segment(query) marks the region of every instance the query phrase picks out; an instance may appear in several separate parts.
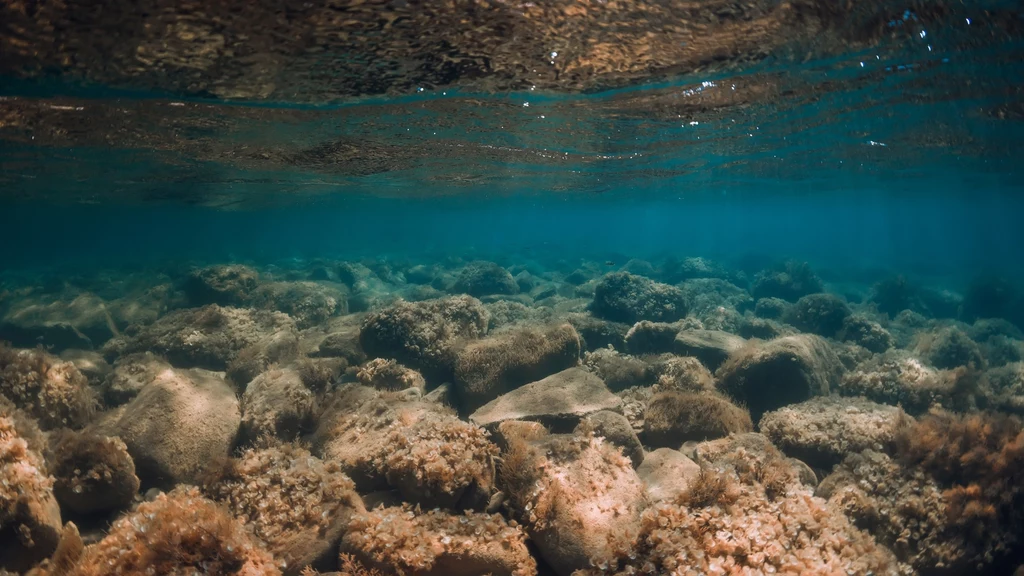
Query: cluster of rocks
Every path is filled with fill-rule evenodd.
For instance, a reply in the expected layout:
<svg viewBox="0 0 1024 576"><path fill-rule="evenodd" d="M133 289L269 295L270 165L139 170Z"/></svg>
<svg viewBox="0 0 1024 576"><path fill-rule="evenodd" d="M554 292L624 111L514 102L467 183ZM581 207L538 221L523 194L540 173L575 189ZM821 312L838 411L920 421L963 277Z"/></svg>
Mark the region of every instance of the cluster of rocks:
<svg viewBox="0 0 1024 576"><path fill-rule="evenodd" d="M949 481L900 460L909 428L936 411L1024 414L1023 334L1007 319L977 317L970 323L943 317L882 281L861 301L833 293L806 264L784 263L749 276L700 258L654 264L633 260L613 272L595 263L547 268L534 264L506 266L484 261L432 263L320 262L292 269L235 265L198 268L118 296L65 286L58 291L8 290L0 301L0 335L15 342L0 351L0 569L38 574L129 573L145 561L173 572L222 561L224 573L298 574L302 570L420 574L664 574L688 564L700 573L753 572L880 574L931 573L942 557L913 553L933 540L895 541L854 506L851 495L861 477L884 477L893 486L935 485L934 501L951 508ZM998 551L970 558L980 572L995 574L1020 558L1024 544L1007 536ZM960 537L951 521L927 534ZM166 539L159 546L138 535L158 529ZM899 507L902 491L858 498L884 498ZM1024 517L1011 503L1002 518ZM958 310L979 310L965 298ZM95 572L105 561L115 572Z"/></svg>

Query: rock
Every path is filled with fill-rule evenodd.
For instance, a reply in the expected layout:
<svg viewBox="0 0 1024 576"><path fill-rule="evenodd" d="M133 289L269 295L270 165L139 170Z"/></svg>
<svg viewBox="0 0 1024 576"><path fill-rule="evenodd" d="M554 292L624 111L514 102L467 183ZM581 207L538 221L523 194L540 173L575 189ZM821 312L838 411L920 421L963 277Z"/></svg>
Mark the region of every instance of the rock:
<svg viewBox="0 0 1024 576"><path fill-rule="evenodd" d="M241 410L242 414L240 436L250 442L263 438L276 438L287 442L297 439L300 434L312 431L315 427L315 418L316 396L305 384L298 371L290 366L282 369L272 369L254 378L245 389L241 401Z"/></svg>
<svg viewBox="0 0 1024 576"><path fill-rule="evenodd" d="M333 316L346 314L349 312L346 292L337 286L326 283L308 282L274 282L263 284L253 292L251 300L255 307L267 310L274 310L286 313L295 320L298 329L305 329L325 322Z"/></svg>
<svg viewBox="0 0 1024 576"><path fill-rule="evenodd" d="M475 297L497 294L516 294L520 291L518 284L508 271L492 262L476 261L465 266L458 276L452 288L453 292L466 294Z"/></svg>
<svg viewBox="0 0 1024 576"><path fill-rule="evenodd" d="M59 357L62 361L71 362L90 382L99 383L104 381L112 372L112 367L100 353L91 350L69 349L60 353Z"/></svg>
<svg viewBox="0 0 1024 576"><path fill-rule="evenodd" d="M299 342L297 333L292 329L285 328L274 332L259 339L238 351L234 358L227 364L226 377L240 390L244 390L250 381L260 374L274 366L279 366L291 363L299 357Z"/></svg>
<svg viewBox="0 0 1024 576"><path fill-rule="evenodd" d="M240 306L248 303L251 293L257 288L259 281L258 273L252 268L242 265L218 265L195 270L190 273L184 283L184 290L191 306L196 307L212 304L224 306Z"/></svg>
<svg viewBox="0 0 1024 576"><path fill-rule="evenodd" d="M657 354L672 352L674 345L674 341L680 330L679 326L675 324L645 321L640 321L633 325L627 333L625 339L626 351L634 355Z"/></svg>
<svg viewBox="0 0 1024 576"><path fill-rule="evenodd" d="M679 356L692 356L697 358L711 371L717 370L726 360L729 356L745 346L746 340L738 336L723 331L701 330L685 330L678 333L675 339L672 351Z"/></svg>
<svg viewBox="0 0 1024 576"><path fill-rule="evenodd" d="M688 309L688 304L685 294L679 289L673 286L658 283L647 278L623 272L607 274L596 286L593 300L589 310L598 317L617 322L635 323L641 320L648 320L656 322L672 322L685 317Z"/></svg>
<svg viewBox="0 0 1024 576"><path fill-rule="evenodd" d="M263 542L276 559L283 561L283 574L290 576L298 576L305 567L325 569L336 566L339 543L352 517L366 512L363 501L355 491L353 482L341 472L337 464L322 462L303 449L287 443L274 447L246 450L233 459L216 477L203 487L207 495L226 506L249 530Z"/></svg>
<svg viewBox="0 0 1024 576"><path fill-rule="evenodd" d="M985 375L982 384L987 402L992 408L1024 416L1024 363L1016 362L989 370Z"/></svg>
<svg viewBox="0 0 1024 576"><path fill-rule="evenodd" d="M578 364L581 346L579 337L572 325L566 323L544 328L520 328L471 342L457 352L455 366L455 384L462 412L469 413L500 396L525 384L536 381Z"/></svg>
<svg viewBox="0 0 1024 576"><path fill-rule="evenodd" d="M785 315L791 304L783 299L775 297L768 297L757 300L755 304L754 312L757 317L767 319L780 319Z"/></svg>
<svg viewBox="0 0 1024 576"><path fill-rule="evenodd" d="M758 421L763 413L786 405L803 401L815 396L826 395L839 384L844 372L844 367L828 342L818 336L802 334L753 344L737 351L716 372L719 387L736 400L749 408L752 418Z"/></svg>
<svg viewBox="0 0 1024 576"><path fill-rule="evenodd" d="M751 294L756 299L774 297L793 302L806 295L823 292L824 286L822 281L810 268L807 263L787 262L777 266L763 271L757 274L752 287Z"/></svg>
<svg viewBox="0 0 1024 576"><path fill-rule="evenodd" d="M346 555L350 554L363 565L389 573L393 570L408 576L477 576L483 574L494 576L534 576L537 572L537 565L526 544L525 534L516 524L509 525L499 514L468 513L455 515L443 510L421 511L406 507L380 508L355 516L349 524L341 546L344 564ZM352 566L351 574L362 573L361 566ZM396 542L395 534L406 536Z"/></svg>
<svg viewBox="0 0 1024 576"><path fill-rule="evenodd" d="M619 410L622 402L620 398L611 393L601 379L582 368L569 368L543 379L518 388L488 403L469 416L470 421L482 426L493 427L506 420L527 420L540 422L554 430L564 429L569 430L576 426L582 417L603 410Z"/></svg>
<svg viewBox="0 0 1024 576"><path fill-rule="evenodd" d="M148 351L164 356L174 366L180 368L205 368L211 370L224 370L233 359L245 348L269 339L283 336L290 340L297 339L297 331L293 320L283 313L224 307L216 305L210 305L200 308L180 310L168 314L153 324L143 328L135 335L112 340L105 349L105 354L128 354Z"/></svg>
<svg viewBox="0 0 1024 576"><path fill-rule="evenodd" d="M569 438L555 437L540 441L536 465L531 468L539 475L532 490L520 497L518 503L525 512L524 523L541 556L559 576L568 576L575 571L612 560L617 551L631 545L640 530L640 516L647 503L647 495L642 482L627 459L612 446L594 437L574 436Z"/></svg>
<svg viewBox="0 0 1024 576"><path fill-rule="evenodd" d="M714 378L710 371L696 357L669 356L654 363L653 370L657 375L657 384L660 391L673 390L687 392L714 391Z"/></svg>
<svg viewBox="0 0 1024 576"><path fill-rule="evenodd" d="M631 326L624 323L612 322L586 314L575 313L567 315L567 321L575 327L581 338L585 349L589 351L594 351L610 347L620 351L625 351L625 337Z"/></svg>
<svg viewBox="0 0 1024 576"><path fill-rule="evenodd" d="M857 344L874 353L882 353L895 346L896 342L894 337L878 323L860 315L851 315L844 319L842 328L837 336L840 340Z"/></svg>
<svg viewBox="0 0 1024 576"><path fill-rule="evenodd" d="M925 334L920 337L915 351L933 366L940 369L950 369L960 367L984 368L984 358L977 343L972 340L962 331L954 327L948 327L929 334Z"/></svg>
<svg viewBox="0 0 1024 576"><path fill-rule="evenodd" d="M62 526L60 510L52 490L42 455L31 449L12 418L0 414L0 506L0 571L7 570L22 573L51 555L58 546Z"/></svg>
<svg viewBox="0 0 1024 576"><path fill-rule="evenodd" d="M652 502L667 501L674 501L688 490L689 486L700 473L700 466L679 451L669 448L659 448L646 454L642 464L637 469L637 474L643 482L648 496Z"/></svg>
<svg viewBox="0 0 1024 576"><path fill-rule="evenodd" d="M573 432L575 434L592 434L598 437L602 437L613 445L622 449L623 455L629 458L634 468L638 467L644 460L645 455L643 447L628 419L620 413L604 410L585 416Z"/></svg>
<svg viewBox="0 0 1024 576"><path fill-rule="evenodd" d="M414 388L418 389L422 392L426 388L426 383L422 375L415 371L399 364L392 360L378 358L368 362L362 366L356 374L356 378L362 385L382 390L399 391Z"/></svg>
<svg viewBox="0 0 1024 576"><path fill-rule="evenodd" d="M409 283L423 285L430 285L440 272L440 268L436 265L418 264L410 268L405 271L405 278Z"/></svg>
<svg viewBox="0 0 1024 576"><path fill-rule="evenodd" d="M429 383L439 384L446 381L451 381L454 376L457 343L481 337L487 332L488 315L480 301L468 296L455 296L448 298L415 303L399 302L389 307L367 315L361 328L359 339L361 347L370 357L390 358L421 372Z"/></svg>
<svg viewBox="0 0 1024 576"><path fill-rule="evenodd" d="M71 362L63 362L39 348L28 350L13 349L0 341L0 397L6 396L15 406L24 410L38 420L40 427L47 430L64 427L81 428L92 419L96 406L95 396L86 379Z"/></svg>
<svg viewBox="0 0 1024 576"><path fill-rule="evenodd" d="M868 449L882 451L893 439L904 418L899 408L878 404L862 398L845 398L834 396L822 396L766 413L760 421L759 430L788 456L800 459L815 468L827 470L838 464L849 454Z"/></svg>
<svg viewBox="0 0 1024 576"><path fill-rule="evenodd" d="M347 385L337 390L326 400L313 441L318 455L326 461L335 462L355 481L361 492L398 488L407 500L431 506L443 506L458 509L482 509L489 498L493 477L493 458L496 451L482 430L460 420L444 406L417 398L403 398L357 385Z"/></svg>
<svg viewBox="0 0 1024 576"><path fill-rule="evenodd" d="M647 386L655 383L656 373L649 364L633 356L622 354L610 348L604 348L585 354L583 362L585 366L603 380L611 391L618 392L634 386Z"/></svg>
<svg viewBox="0 0 1024 576"><path fill-rule="evenodd" d="M105 414L90 430L102 435L119 437L126 445L135 463L137 474L145 485L167 487L183 483L197 483L207 465L229 455L239 429L241 415L234 389L217 373L199 369L167 369L160 372L127 404Z"/></svg>
<svg viewBox="0 0 1024 576"><path fill-rule="evenodd" d="M938 370L926 365L912 354L904 350L894 349L864 361L853 370L844 375L837 390L844 396L864 396L876 402L900 406L912 415L923 414L936 405L951 410L967 410L973 406L979 383L978 374L962 367L955 370Z"/></svg>
<svg viewBox="0 0 1024 576"><path fill-rule="evenodd" d="M835 337L844 328L844 321L850 316L851 311L845 301L833 294L817 293L801 297L793 306L789 308L783 319L787 323L792 325L802 331L826 337Z"/></svg>
<svg viewBox="0 0 1024 576"><path fill-rule="evenodd" d="M121 357L116 361L111 375L105 380L101 389L104 403L109 407L114 407L127 403L137 395L141 389L152 381L163 371L172 369L172 365L150 352L142 352Z"/></svg>
<svg viewBox="0 0 1024 576"><path fill-rule="evenodd" d="M134 464L125 444L120 439L101 436L87 432L74 432L66 429L52 435L49 441L52 447L47 457L54 479L54 495L63 508L80 515L108 512L127 508L132 502L140 487Z"/></svg>
<svg viewBox="0 0 1024 576"><path fill-rule="evenodd" d="M753 426L749 413L716 393L704 392L693 393L671 390L655 394L648 403L645 414L643 435L645 444L656 448L665 447L680 447L684 442L709 440L723 437L735 433L752 432Z"/></svg>

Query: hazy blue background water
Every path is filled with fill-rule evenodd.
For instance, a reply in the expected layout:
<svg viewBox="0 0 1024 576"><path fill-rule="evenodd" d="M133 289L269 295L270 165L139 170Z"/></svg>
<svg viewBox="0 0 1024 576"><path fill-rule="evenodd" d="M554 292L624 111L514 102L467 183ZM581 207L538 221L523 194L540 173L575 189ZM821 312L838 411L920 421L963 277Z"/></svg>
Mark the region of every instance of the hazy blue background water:
<svg viewBox="0 0 1024 576"><path fill-rule="evenodd" d="M987 28L983 12L955 15L930 30L910 11L899 10L878 43L805 60L777 58L582 95L539 91L483 93L438 87L403 95L360 98L320 105L232 101L160 92L115 90L58 78L28 80L0 77L0 265L5 269L44 267L91 269L113 266L157 266L164 262L276 261L281 259L467 256L499 259L610 259L702 256L728 260L802 259L826 270L894 272L928 276L955 286L982 272L1022 277L1024 182L1020 165L1024 132L1024 49L1012 31L1024 20L1005 7L1001 28Z"/></svg>

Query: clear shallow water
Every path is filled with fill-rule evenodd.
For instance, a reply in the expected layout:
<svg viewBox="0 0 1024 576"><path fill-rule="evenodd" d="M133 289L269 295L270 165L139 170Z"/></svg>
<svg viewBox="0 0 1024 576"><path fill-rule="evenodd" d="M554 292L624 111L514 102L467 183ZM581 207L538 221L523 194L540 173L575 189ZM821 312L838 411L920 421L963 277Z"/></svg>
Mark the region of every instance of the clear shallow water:
<svg viewBox="0 0 1024 576"><path fill-rule="evenodd" d="M325 462L361 439L320 423L362 409L346 393L359 383L395 392L373 374L394 358L416 370L398 380L455 408L441 424L468 427L479 381L373 341L376 320L420 306L469 306L470 327L434 326L431 312L392 332L461 333L453 342L428 342L458 356L470 342L516 356L571 335L551 363L526 358L491 401L566 369L585 370L603 380L644 448L689 448L644 427L654 394L672 393L672 378L691 377L759 429L761 413L795 406L771 440L805 463L784 480L790 515L780 520L766 475L738 476L743 504L721 516L738 525L782 523L769 542L803 521L813 486L796 472L822 480L850 456L866 501L899 512L889 526L833 502L813 520L831 534L897 551L899 571L886 550L823 568L829 542L805 541L811 573L932 574L943 561L957 573L1007 574L1023 561L1020 415L1024 413L1024 172L1024 15L1018 2L979 3L646 1L429 2L225 0L211 5L138 1L96 10L91 3L66 0L0 6L0 337L23 351L0 346L0 387L45 427L102 425L132 441L129 425L110 418L139 391L118 388L138 374L170 374L187 381L183 403L195 398L215 416L170 421L165 437L202 422L227 423L225 437L212 439L211 459L282 457L272 451L239 452L256 444L226 417L237 399L284 374L317 405L277 439L309 443ZM201 483L201 479L164 471L163 437L128 442L125 453L143 464L126 503L84 515L61 499L61 513L96 541L151 488ZM48 413L50 399L23 382L47 382L56 353L82 371L78 392L102 396L95 413L75 405L63 420ZM567 575L518 500L499 500L500 521L519 519L534 542L525 559ZM410 451L437 441L403 413L403 396L378 396ZM728 343L711 358L676 343L707 328ZM422 494L380 495L390 480L357 490L368 502L435 504ZM511 484L503 477L464 507L439 514L454 525ZM593 575L633 567L627 557L671 565L641 545ZM881 448L899 465L857 465L854 446ZM821 432L827 454L801 452L804 432ZM600 300L622 277L628 271L621 310ZM673 503L672 522L684 524L706 506ZM176 418L175 405L160 406L128 423ZM432 470L449 470L490 453L476 444L460 460ZM797 359L773 365L771 355L795 342ZM766 349L762 377L741 367ZM898 426L902 439L861 437ZM258 491L234 496L260 502L280 494ZM301 495L280 508L300 511L311 498ZM905 544L903 522L925 527ZM76 450L39 458L75 463ZM236 500L228 514L253 527ZM892 419L896 404L921 421ZM344 529L358 534L370 523L362 518ZM807 373L829 384L808 391ZM698 546L693 542L666 546L672 554ZM797 402L831 393L824 405ZM289 557L267 538L277 561ZM13 533L0 523L0 546ZM933 406L957 415L926 415Z"/></svg>

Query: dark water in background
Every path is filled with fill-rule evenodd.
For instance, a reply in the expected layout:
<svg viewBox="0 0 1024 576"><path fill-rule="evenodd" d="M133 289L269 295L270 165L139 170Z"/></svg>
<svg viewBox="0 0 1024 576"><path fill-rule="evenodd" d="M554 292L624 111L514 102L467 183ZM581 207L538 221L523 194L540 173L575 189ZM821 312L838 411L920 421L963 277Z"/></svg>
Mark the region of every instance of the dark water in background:
<svg viewBox="0 0 1024 576"><path fill-rule="evenodd" d="M926 13L889 5L874 40L796 56L780 48L753 62L738 61L609 89L567 93L555 89L488 91L437 85L390 95L287 101L218 98L174 90L140 90L129 80L112 88L71 75L4 76L0 131L0 237L3 267L99 267L175 261L271 261L285 258L426 255L619 258L698 255L719 258L803 258L823 269L894 271L958 282L981 272L1021 275L1023 184L1020 165L1024 113L1020 6L997 3Z"/></svg>

